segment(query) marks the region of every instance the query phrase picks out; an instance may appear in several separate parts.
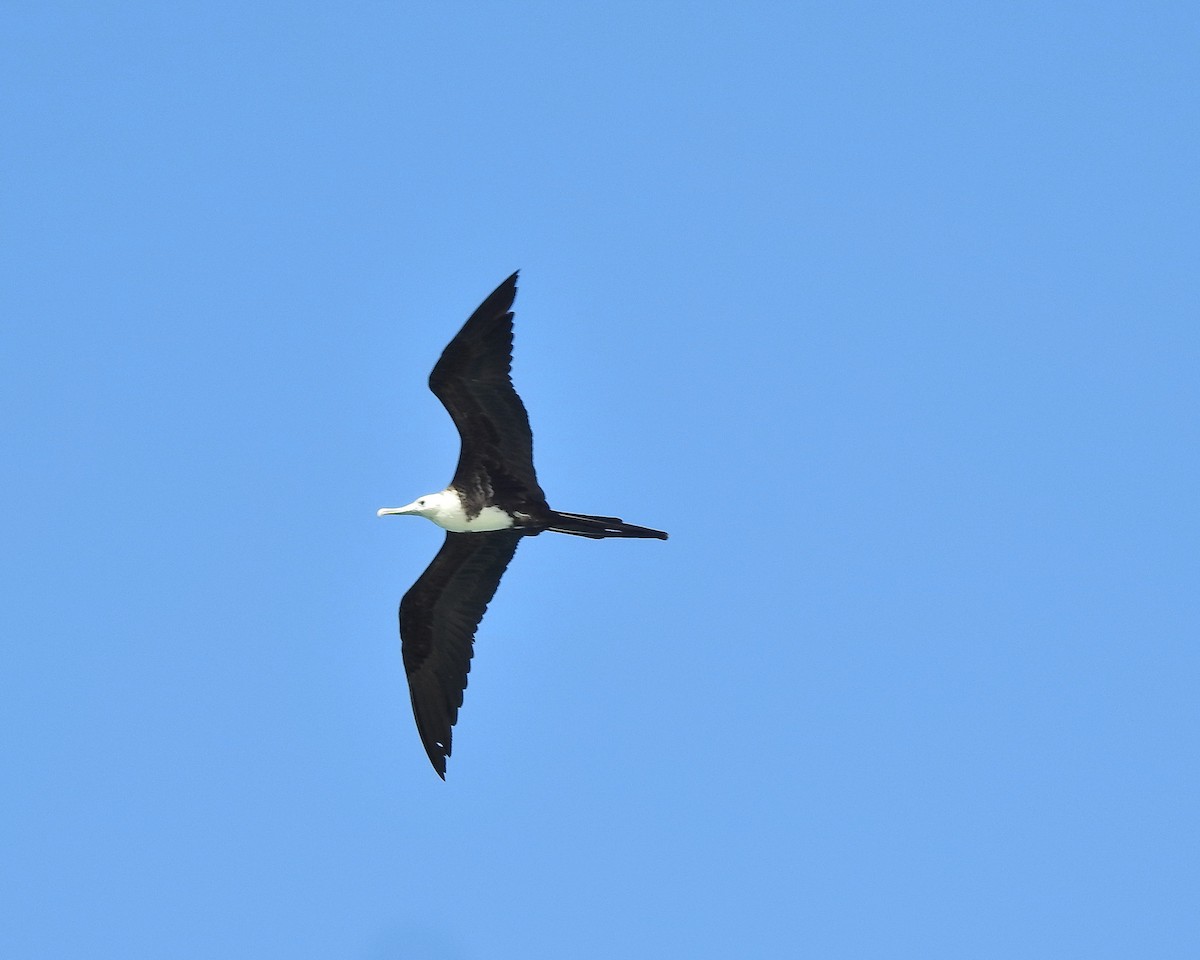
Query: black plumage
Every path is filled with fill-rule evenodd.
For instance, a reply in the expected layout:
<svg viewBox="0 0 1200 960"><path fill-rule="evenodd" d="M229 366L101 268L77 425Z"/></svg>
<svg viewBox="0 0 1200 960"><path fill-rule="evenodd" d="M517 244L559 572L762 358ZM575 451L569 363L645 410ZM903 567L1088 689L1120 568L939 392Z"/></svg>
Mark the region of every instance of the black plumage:
<svg viewBox="0 0 1200 960"><path fill-rule="evenodd" d="M524 533L518 531L498 531L480 534L447 532L443 546L425 572L403 598L399 609L403 661L408 680L413 710L421 740L436 771L444 780L447 757L451 754L452 730L461 706L472 657L474 634Z"/></svg>
<svg viewBox="0 0 1200 960"><path fill-rule="evenodd" d="M442 353L429 378L429 386L448 411L460 434L461 444L459 460L450 486L463 497L468 516L476 515L488 504L536 507L546 507L544 493L538 483L533 462L531 430L525 406L512 385L511 372L514 315L510 310L516 294L517 273L513 273L479 306Z"/></svg>
<svg viewBox="0 0 1200 960"><path fill-rule="evenodd" d="M432 765L444 780L453 732L467 683L475 632L521 539L547 530L596 539L612 537L667 539L665 532L625 523L619 518L563 513L549 508L537 479L532 456L532 437L526 410L511 381L513 304L517 278L514 272L480 306L444 350L429 379L429 387L442 402L460 432L461 450L454 477L447 491L383 513L419 513L448 528L441 551L401 601L399 613L403 657L417 728ZM451 517L423 509L426 503L449 494L456 511ZM494 507L491 517L480 523L482 512ZM493 523L512 524L500 530Z"/></svg>

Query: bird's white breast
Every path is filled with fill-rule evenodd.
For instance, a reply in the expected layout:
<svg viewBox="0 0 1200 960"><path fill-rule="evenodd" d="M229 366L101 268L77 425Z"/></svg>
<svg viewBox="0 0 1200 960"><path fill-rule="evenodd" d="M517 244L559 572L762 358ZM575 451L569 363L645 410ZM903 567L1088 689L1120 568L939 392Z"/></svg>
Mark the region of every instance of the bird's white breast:
<svg viewBox="0 0 1200 960"><path fill-rule="evenodd" d="M487 532L507 529L513 527L513 520L506 512L495 506L485 506L476 517L468 517L458 496L452 493L439 501L437 511L428 517L439 526L452 532Z"/></svg>

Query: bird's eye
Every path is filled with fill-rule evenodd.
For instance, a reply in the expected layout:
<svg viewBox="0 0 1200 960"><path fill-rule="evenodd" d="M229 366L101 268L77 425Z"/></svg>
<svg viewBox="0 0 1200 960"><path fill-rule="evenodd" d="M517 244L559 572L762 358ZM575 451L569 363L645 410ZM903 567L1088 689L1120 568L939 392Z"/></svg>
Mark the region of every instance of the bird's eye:
<svg viewBox="0 0 1200 960"><path fill-rule="evenodd" d="M425 500L421 498L418 502L418 506L422 506L422 508L425 504Z"/></svg>

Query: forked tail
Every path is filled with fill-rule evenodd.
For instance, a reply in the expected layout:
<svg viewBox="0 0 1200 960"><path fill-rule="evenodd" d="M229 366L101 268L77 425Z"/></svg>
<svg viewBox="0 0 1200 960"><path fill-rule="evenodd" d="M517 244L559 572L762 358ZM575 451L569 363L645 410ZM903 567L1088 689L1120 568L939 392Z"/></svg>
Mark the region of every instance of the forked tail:
<svg viewBox="0 0 1200 960"><path fill-rule="evenodd" d="M552 519L547 529L556 532L595 539L610 538L647 538L668 539L667 533L649 528L626 523L619 518L575 514L552 511Z"/></svg>

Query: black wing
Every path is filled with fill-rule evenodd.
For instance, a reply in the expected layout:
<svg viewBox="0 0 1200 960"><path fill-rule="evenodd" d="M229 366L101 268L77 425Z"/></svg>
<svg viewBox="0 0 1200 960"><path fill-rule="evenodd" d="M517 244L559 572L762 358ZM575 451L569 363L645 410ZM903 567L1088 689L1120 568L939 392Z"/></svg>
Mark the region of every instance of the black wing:
<svg viewBox="0 0 1200 960"><path fill-rule="evenodd" d="M462 443L457 467L451 485L468 498L470 508L478 509L495 498L544 502L544 495L537 481L532 459L532 438L527 412L510 379L513 336L513 314L510 310L516 294L517 272L504 281L478 308L444 350L429 379L429 386L450 414L460 434Z"/></svg>
<svg viewBox="0 0 1200 960"><path fill-rule="evenodd" d="M399 613L403 657L417 728L428 755L438 775L445 779L446 758L451 754L452 732L467 683L475 631L523 534L516 532L502 531L481 533L447 533L444 544L434 560L401 601Z"/></svg>

